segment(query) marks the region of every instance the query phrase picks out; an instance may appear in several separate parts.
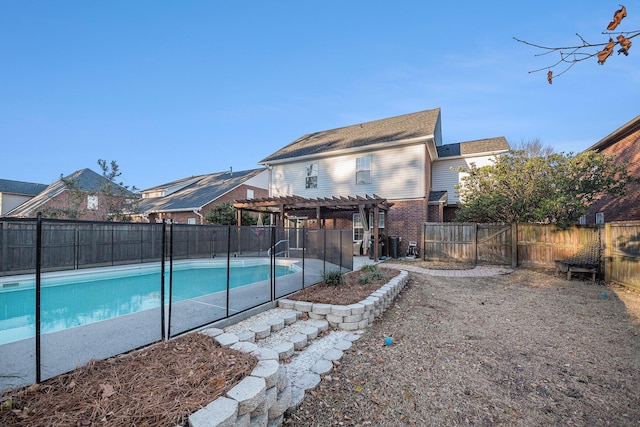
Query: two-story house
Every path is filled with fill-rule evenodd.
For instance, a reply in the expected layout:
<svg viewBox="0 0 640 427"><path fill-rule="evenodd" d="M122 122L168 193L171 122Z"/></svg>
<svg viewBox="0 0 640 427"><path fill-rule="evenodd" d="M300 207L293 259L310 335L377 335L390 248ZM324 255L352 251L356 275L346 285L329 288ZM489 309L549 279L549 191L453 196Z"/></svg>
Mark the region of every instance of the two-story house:
<svg viewBox="0 0 640 427"><path fill-rule="evenodd" d="M360 241L377 222L381 235L400 237L405 241L418 241L420 237L421 223L427 221L439 222L453 219L458 201L455 186L460 183L462 173L456 168L474 163L480 166L489 163L493 157L510 149L506 139L502 137L443 145L441 131L441 114L439 108L304 135L291 143L260 161L269 171L269 200L264 200L262 206L272 209L281 201L294 196L302 198L298 206L312 206L314 200L319 206L316 210L291 209L284 225L292 227L313 227L352 228L354 241ZM369 219L358 206L357 200L371 199L380 218L373 218L373 209L369 209ZM338 209L347 207L349 198L355 201L350 209ZM315 212L320 212L320 204L324 210L322 221ZM331 210L331 200L335 201L335 210ZM259 203L253 203L251 208L259 208Z"/></svg>

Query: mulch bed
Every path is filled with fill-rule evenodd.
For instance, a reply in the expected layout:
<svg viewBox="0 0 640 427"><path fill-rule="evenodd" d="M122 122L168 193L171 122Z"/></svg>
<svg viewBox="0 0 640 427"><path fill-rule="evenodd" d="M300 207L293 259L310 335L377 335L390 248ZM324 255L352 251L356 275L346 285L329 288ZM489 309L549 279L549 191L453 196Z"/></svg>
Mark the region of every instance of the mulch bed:
<svg viewBox="0 0 640 427"><path fill-rule="evenodd" d="M392 278L398 275L400 271L395 269L387 268L378 268L378 270L384 274L384 277L372 279L367 283L362 283L360 279L370 274L367 270L359 270L345 274L343 278L343 284L337 286L333 285L328 285L323 282L311 286L288 296L288 299L326 304L347 305L357 303L365 299L384 285Z"/></svg>
<svg viewBox="0 0 640 427"><path fill-rule="evenodd" d="M69 373L58 376L39 384L3 393L0 397L0 426L168 426L185 425L189 415L223 395L251 372L258 362L254 356L238 351L220 347L211 336L194 333L127 354L101 361L94 361Z"/></svg>

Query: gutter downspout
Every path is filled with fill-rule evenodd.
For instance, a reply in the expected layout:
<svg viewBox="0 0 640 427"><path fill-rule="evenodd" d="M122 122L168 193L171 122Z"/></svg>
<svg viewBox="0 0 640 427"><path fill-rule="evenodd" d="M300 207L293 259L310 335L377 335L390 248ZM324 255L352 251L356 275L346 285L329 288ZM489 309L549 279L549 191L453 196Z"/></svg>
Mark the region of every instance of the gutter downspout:
<svg viewBox="0 0 640 427"><path fill-rule="evenodd" d="M195 214L199 217L200 217L200 225L203 225L203 215L199 213L199 210L194 209L193 212Z"/></svg>

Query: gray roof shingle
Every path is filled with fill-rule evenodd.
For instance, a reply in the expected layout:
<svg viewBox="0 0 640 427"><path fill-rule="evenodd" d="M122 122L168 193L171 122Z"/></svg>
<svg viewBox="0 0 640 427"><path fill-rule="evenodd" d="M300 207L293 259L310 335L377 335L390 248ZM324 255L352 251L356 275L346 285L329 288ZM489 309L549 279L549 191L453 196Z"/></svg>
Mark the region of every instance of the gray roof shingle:
<svg viewBox="0 0 640 427"><path fill-rule="evenodd" d="M263 164L302 156L315 155L327 152L356 148L373 144L388 143L413 138L435 136L439 124L440 108L418 112L334 129L304 135L283 148L268 156L258 163Z"/></svg>
<svg viewBox="0 0 640 427"><path fill-rule="evenodd" d="M141 211L146 213L159 212L179 211L199 209L236 187L244 183L249 179L266 170L262 168L244 171L235 171L231 174L228 172L222 172L204 175L197 177L191 177L186 180L194 180L194 182L179 190L166 196L146 199L142 199L139 206ZM181 179L176 181L158 186L153 188L164 188L171 187L185 181L185 179Z"/></svg>
<svg viewBox="0 0 640 427"><path fill-rule="evenodd" d="M35 196L46 189L48 185L44 184L34 183L28 182L0 179L0 193L9 193L14 194Z"/></svg>
<svg viewBox="0 0 640 427"><path fill-rule="evenodd" d="M478 140L457 143L437 146L438 157L442 158L462 156L501 151L508 151L510 147L507 141L504 137L496 137L494 138L490 138Z"/></svg>
<svg viewBox="0 0 640 427"><path fill-rule="evenodd" d="M446 203L447 199L448 193L447 191L430 191L428 201L430 204L435 203Z"/></svg>

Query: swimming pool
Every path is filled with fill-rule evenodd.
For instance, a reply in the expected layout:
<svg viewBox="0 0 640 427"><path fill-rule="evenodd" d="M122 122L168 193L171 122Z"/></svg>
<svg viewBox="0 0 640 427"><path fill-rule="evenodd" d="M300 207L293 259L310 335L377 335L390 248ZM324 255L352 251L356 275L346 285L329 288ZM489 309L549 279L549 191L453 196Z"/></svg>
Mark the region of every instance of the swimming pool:
<svg viewBox="0 0 640 427"><path fill-rule="evenodd" d="M41 333L48 333L160 307L161 293L160 288L161 278L159 262L141 265L79 270L43 274L41 280ZM35 275L0 277L0 344L6 343L35 336ZM173 303L225 291L227 284L227 260L189 260L173 262L172 299ZM270 260L258 259L239 259L230 261L229 287L235 288L258 282L269 281L271 273ZM294 262L280 259L276 266L276 277L287 275L301 270ZM165 304L169 303L169 266L165 267Z"/></svg>

